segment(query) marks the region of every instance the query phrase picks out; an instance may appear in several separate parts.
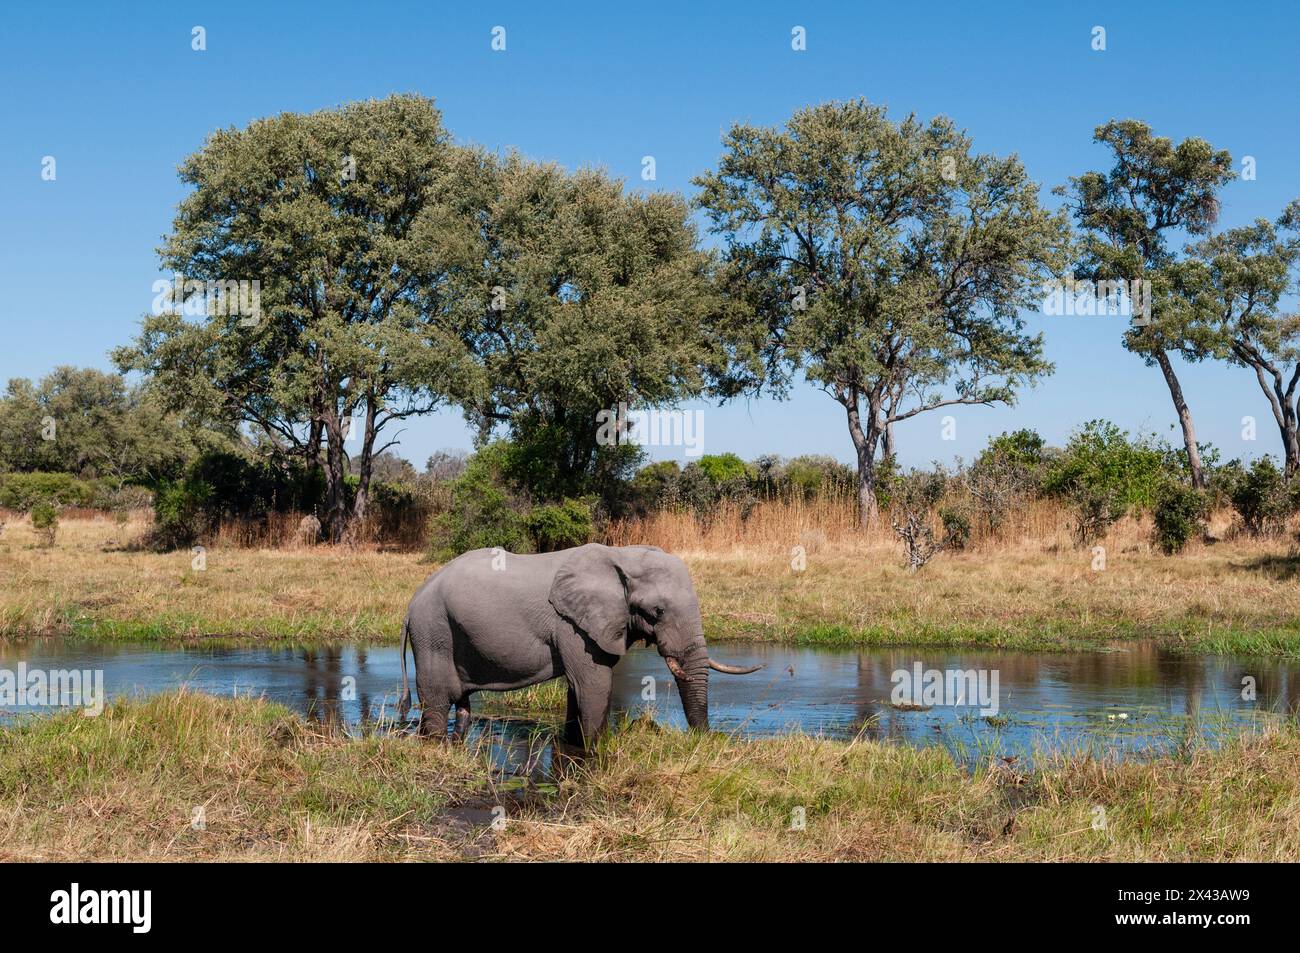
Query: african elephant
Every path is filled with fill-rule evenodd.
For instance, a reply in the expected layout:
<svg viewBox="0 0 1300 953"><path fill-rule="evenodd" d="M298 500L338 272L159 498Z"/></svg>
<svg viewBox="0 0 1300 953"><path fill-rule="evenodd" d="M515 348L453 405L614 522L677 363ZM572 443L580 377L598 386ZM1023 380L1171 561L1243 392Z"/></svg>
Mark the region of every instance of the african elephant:
<svg viewBox="0 0 1300 953"><path fill-rule="evenodd" d="M613 668L629 647L639 641L656 646L677 683L689 727L708 729L708 670L743 675L763 667L737 668L711 661L706 648L698 601L687 567L681 559L651 546L611 547L593 544L546 554L516 555L492 548L470 551L452 560L427 579L412 598L403 628L401 717L411 708L406 666L406 642L410 639L421 706L420 735L446 738L448 711L456 705L453 739L463 739L469 724L471 695L479 690L505 691L563 676L569 685L564 741L587 749L607 724L611 701Z"/></svg>

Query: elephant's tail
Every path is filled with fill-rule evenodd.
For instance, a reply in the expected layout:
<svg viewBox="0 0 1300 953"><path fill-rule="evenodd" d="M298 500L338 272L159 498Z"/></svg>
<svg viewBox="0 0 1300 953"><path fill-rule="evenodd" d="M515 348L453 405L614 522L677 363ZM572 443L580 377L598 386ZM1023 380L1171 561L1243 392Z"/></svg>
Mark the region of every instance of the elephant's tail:
<svg viewBox="0 0 1300 953"><path fill-rule="evenodd" d="M402 630L401 655L402 693L398 702L398 710L399 718L404 722L410 707L411 698L408 679L406 654L409 637L409 617L403 623Z"/></svg>

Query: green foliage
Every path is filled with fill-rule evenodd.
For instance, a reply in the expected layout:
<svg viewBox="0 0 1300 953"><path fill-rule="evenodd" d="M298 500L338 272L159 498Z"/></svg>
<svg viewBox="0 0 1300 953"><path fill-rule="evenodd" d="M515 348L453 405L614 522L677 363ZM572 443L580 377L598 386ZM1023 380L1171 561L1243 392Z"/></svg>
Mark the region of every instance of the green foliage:
<svg viewBox="0 0 1300 953"><path fill-rule="evenodd" d="M478 228L463 248L457 291L466 300L483 302L478 310L468 308L458 328L473 368L467 394L461 398L470 419L486 433L503 426L522 459L512 464L509 476L540 500L550 501L596 493L610 511L617 507L615 474L631 475L639 456L612 413L618 407L640 410L670 406L702 393L725 358L715 317L723 311L713 288L713 257L700 249L688 206L679 196L661 192L631 193L604 172L586 169L572 173L513 154L503 157L476 151L466 168L463 198ZM654 439L655 435L631 433L632 440Z"/></svg>
<svg viewBox="0 0 1300 953"><path fill-rule="evenodd" d="M717 486L721 486L734 481L748 480L751 475L751 468L739 457L733 453L726 453L714 455L703 455L695 463L709 480Z"/></svg>
<svg viewBox="0 0 1300 953"><path fill-rule="evenodd" d="M1051 462L1042 487L1046 493L1066 498L1076 511L1076 536L1081 543L1088 544L1100 538L1110 526L1132 510L1149 508L1154 504L1156 491L1164 473L1164 453L1147 441L1131 441L1127 433L1108 421L1092 420L1075 432L1061 455Z"/></svg>
<svg viewBox="0 0 1300 953"><path fill-rule="evenodd" d="M432 517L429 551L432 559L443 562L469 550L498 547L513 553L547 552L589 543L595 535L593 499L565 498L556 503L530 506L525 495L515 490L506 478L507 468L516 459L515 448L505 441L497 441L482 448L469 460L463 474L453 481L448 509Z"/></svg>
<svg viewBox="0 0 1300 953"><path fill-rule="evenodd" d="M538 552L549 552L581 545L592 541L595 533L590 503L581 500L565 499L561 503L534 506L525 518L525 526Z"/></svg>
<svg viewBox="0 0 1300 953"><path fill-rule="evenodd" d="M947 403L1013 403L1020 387L1052 369L1043 356L1042 336L1026 334L1016 310L1039 303L1043 281L1068 267L1069 229L1065 214L1046 212L1019 158L974 153L972 140L945 116L924 123L911 116L893 122L883 108L859 100L825 103L797 111L782 129L737 124L726 135L718 171L698 177L699 200L715 231L726 239L726 285L735 303L733 318L741 328L730 371L733 386L785 388L796 370L836 398L850 414L850 431L857 453L872 456L887 424ZM900 406L906 394L916 405Z"/></svg>
<svg viewBox="0 0 1300 953"><path fill-rule="evenodd" d="M454 481L448 510L432 518L429 548L431 559L442 562L473 549L499 547L513 553L527 553L533 550L524 513L503 479L502 467L509 454L509 446L499 441L484 447L470 459L463 474Z"/></svg>
<svg viewBox="0 0 1300 953"><path fill-rule="evenodd" d="M32 472L0 474L0 507L21 511L29 511L41 503L56 506L91 506L102 489L93 481L81 480L69 473Z"/></svg>
<svg viewBox="0 0 1300 953"><path fill-rule="evenodd" d="M1172 479L1166 479L1158 486L1152 512L1154 524L1153 534L1154 542L1165 555L1173 555L1181 551L1195 534L1204 529L1204 520L1209 506L1205 493Z"/></svg>
<svg viewBox="0 0 1300 953"><path fill-rule="evenodd" d="M1221 468L1215 477L1216 489L1226 497L1240 518L1244 529L1253 536L1279 535L1285 531L1287 522L1300 506L1300 480L1288 485L1283 472L1266 455L1254 461L1248 469L1235 459Z"/></svg>
<svg viewBox="0 0 1300 953"><path fill-rule="evenodd" d="M669 460L649 464L639 470L632 479L631 484L634 510L642 515L655 510L672 508L678 504L678 489L681 476L681 469L677 462Z"/></svg>
<svg viewBox="0 0 1300 953"><path fill-rule="evenodd" d="M36 533L41 544L48 547L54 544L58 526L58 513L54 505L47 501L42 501L34 505L31 510L30 516L33 529Z"/></svg>
<svg viewBox="0 0 1300 953"><path fill-rule="evenodd" d="M975 466L988 465L995 463L1005 463L1032 472L1043 466L1047 458L1045 439L1032 429L1022 429L1009 433L1005 432L991 439L988 445L976 459Z"/></svg>
<svg viewBox="0 0 1300 953"><path fill-rule="evenodd" d="M212 494L212 488L200 480L187 477L176 481L163 482L155 491L154 506L154 523L149 537L153 547L164 551L190 547L212 528L214 522L208 507Z"/></svg>
<svg viewBox="0 0 1300 953"><path fill-rule="evenodd" d="M953 506L944 506L939 509L939 516L945 532L943 544L944 548L959 550L964 550L969 543L972 532L972 523L968 514L963 510Z"/></svg>
<svg viewBox="0 0 1300 953"><path fill-rule="evenodd" d="M466 210L468 157L454 146L431 99L401 94L306 114L287 113L215 132L180 167L181 182L188 187L161 252L163 270L186 277L183 304L161 300L134 343L113 353L119 368L146 373L156 393L192 420L243 420L314 462L322 437L333 452L325 457L329 507L322 517L336 540L354 515L345 508L344 421L368 417L373 426L367 440L393 422L435 407L465 375L460 322L481 321L492 280L483 281L483 258L476 261L477 288L456 285L479 222ZM259 302L247 294L216 293L230 281L260 281Z"/></svg>
<svg viewBox="0 0 1300 953"><path fill-rule="evenodd" d="M62 472L89 479L99 478L119 486L128 482L144 482L177 475L202 447L219 443L224 437L200 427L183 428L175 415L167 414L148 390L128 387L120 375L60 365L35 384L25 379L11 379L0 403L0 470L23 472Z"/></svg>
<svg viewBox="0 0 1300 953"><path fill-rule="evenodd" d="M823 496L840 497L853 492L858 479L854 470L827 455L801 455L787 460L777 455L764 455L749 465L750 478L756 493L768 499L798 499L809 500Z"/></svg>
<svg viewBox="0 0 1300 953"><path fill-rule="evenodd" d="M1041 489L1049 458L1044 439L1033 430L1021 430L993 438L965 474L965 483L980 513L991 530L997 531L1012 510L1022 505Z"/></svg>

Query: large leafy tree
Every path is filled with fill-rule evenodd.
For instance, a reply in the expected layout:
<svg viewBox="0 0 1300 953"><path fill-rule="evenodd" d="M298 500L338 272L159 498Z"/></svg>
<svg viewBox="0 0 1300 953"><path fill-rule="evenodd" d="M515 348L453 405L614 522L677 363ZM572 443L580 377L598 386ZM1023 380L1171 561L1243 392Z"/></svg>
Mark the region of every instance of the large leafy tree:
<svg viewBox="0 0 1300 953"><path fill-rule="evenodd" d="M1174 145L1170 139L1156 136L1145 122L1130 120L1113 120L1096 128L1093 140L1110 148L1114 162L1108 172L1089 171L1056 190L1067 197L1084 236L1075 276L1098 282L1151 282L1151 312L1132 323L1124 335L1124 346L1161 370L1178 416L1193 482L1198 488L1205 483L1192 415L1170 356L1173 352L1194 361L1201 353L1189 341L1183 318L1187 312L1170 302L1170 270L1179 258L1169 241L1172 234L1202 235L1217 221L1220 189L1234 177L1229 152L1214 150L1205 140L1193 137Z"/></svg>
<svg viewBox="0 0 1300 953"><path fill-rule="evenodd" d="M1294 286L1296 265L1300 262L1300 201L1291 203L1275 221L1260 219L1247 226L1230 229L1189 246L1187 258L1171 270L1171 306L1177 309L1174 318L1185 330L1186 345L1204 355L1220 358L1252 371L1272 411L1282 441L1286 476L1291 479L1300 468L1300 318L1281 306L1283 299Z"/></svg>
<svg viewBox="0 0 1300 953"><path fill-rule="evenodd" d="M472 240L460 249L465 266L456 273L464 288L457 317L462 340L476 367L458 398L485 438L499 428L511 434L510 473L538 497L552 498L606 490L634 455L630 447L602 444L596 418L602 409L668 407L705 392L725 357L720 345L711 256L699 250L685 201L672 193L626 193L621 183L594 169L571 172L512 154L504 157L478 152L463 198L477 226Z"/></svg>
<svg viewBox="0 0 1300 953"><path fill-rule="evenodd" d="M1041 336L1026 334L1017 310L1039 302L1043 281L1067 267L1069 231L1065 216L1046 213L1019 159L972 153L972 142L947 119L891 121L883 109L861 100L821 105L798 111L783 129L738 124L727 133L718 170L697 178L700 203L727 244L728 284L750 322L751 333L734 336L732 385L785 388L795 368L843 406L857 461L860 520L865 527L877 520L876 467L882 441L891 438L894 423L949 405L1013 403L1022 387L1051 369L1042 356Z"/></svg>
<svg viewBox="0 0 1300 953"><path fill-rule="evenodd" d="M61 365L37 382L21 378L11 379L0 402L0 470L65 472L113 480L119 485L129 482L147 483L176 475L202 449L224 443L224 435L182 426L176 416L165 412L152 392L128 385L121 375Z"/></svg>
<svg viewBox="0 0 1300 953"><path fill-rule="evenodd" d="M451 143L432 101L416 96L397 96L306 114L289 113L216 133L180 167L181 180L193 190L181 202L161 255L164 269L190 282L260 282L260 314L208 295L199 308L172 310L147 317L137 342L114 355L122 369L145 371L170 405L200 420L233 420L313 463L323 455L327 492L325 523L330 538L340 539L367 508L373 459L389 445L382 440L391 424L435 407L451 389L464 353L443 317L458 306L447 294L449 271L469 225L458 213L460 151ZM350 505L344 483L353 447L358 485Z"/></svg>

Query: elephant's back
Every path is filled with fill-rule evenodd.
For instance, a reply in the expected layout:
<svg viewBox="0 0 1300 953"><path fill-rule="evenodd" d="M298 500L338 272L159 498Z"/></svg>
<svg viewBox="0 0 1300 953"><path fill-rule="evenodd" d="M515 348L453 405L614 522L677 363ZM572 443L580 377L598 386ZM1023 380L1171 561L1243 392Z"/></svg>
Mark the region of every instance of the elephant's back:
<svg viewBox="0 0 1300 953"><path fill-rule="evenodd" d="M513 554L497 548L468 551L447 563L428 580L412 601L412 611L418 602L426 599L440 602L456 619L472 624L476 621L483 623L520 614L532 617L549 615L552 611L548 602L551 583L565 556L564 552L544 554Z"/></svg>

